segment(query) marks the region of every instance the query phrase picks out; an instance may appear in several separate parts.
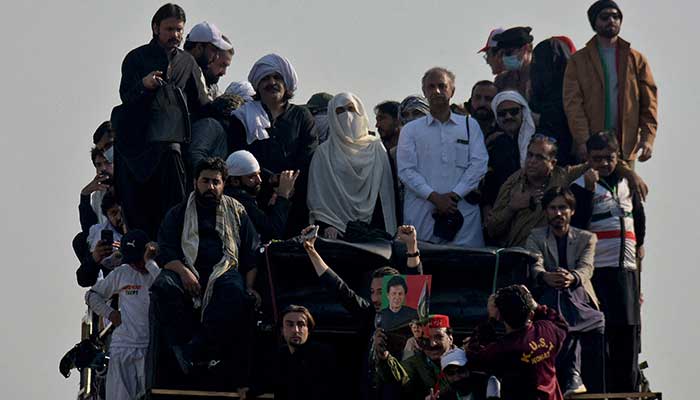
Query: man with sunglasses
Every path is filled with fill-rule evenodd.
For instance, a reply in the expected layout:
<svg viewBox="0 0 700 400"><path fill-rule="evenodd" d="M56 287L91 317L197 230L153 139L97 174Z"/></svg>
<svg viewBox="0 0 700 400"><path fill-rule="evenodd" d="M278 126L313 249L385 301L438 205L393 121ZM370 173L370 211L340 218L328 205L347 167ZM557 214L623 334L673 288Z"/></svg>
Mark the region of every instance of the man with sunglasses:
<svg viewBox="0 0 700 400"><path fill-rule="evenodd" d="M495 202L499 189L508 178L525 164L528 145L532 136L535 132L535 125L527 101L516 91L507 90L499 93L494 97L490 105L492 115L496 115L497 131L486 137L485 142L489 156L489 169L486 175L482 192L483 198L482 204L490 210Z"/></svg>
<svg viewBox="0 0 700 400"><path fill-rule="evenodd" d="M533 48L532 43L534 38L530 33L532 29L529 27L513 27L493 37L498 43L498 48L505 71L495 78L495 83L499 90L517 90L524 98L529 99L531 94L530 75L530 68Z"/></svg>
<svg viewBox="0 0 700 400"><path fill-rule="evenodd" d="M546 225L547 221L540 203L544 192L555 186L567 186L580 176L589 168L587 164L581 164L574 166L560 167L556 165L557 144L555 139L539 134L534 134L527 149L524 167L509 177L500 189L490 216L486 220L487 231L490 237L503 247L524 246L527 238L533 228ZM625 177L634 188L633 190L642 196L646 195L646 184L626 164L620 163L615 168L616 172Z"/></svg>
<svg viewBox="0 0 700 400"><path fill-rule="evenodd" d="M646 58L640 53L630 47L630 43L619 37L623 15L617 4L611 0L598 0L588 10L589 21L596 34L583 48L574 54L569 61L565 72L563 93L564 97L564 106L574 143L574 152L580 161L586 158L586 141L591 133L606 130L615 131L620 147L620 155L623 160L630 162L638 159L643 162L651 158L657 127L657 88Z"/></svg>

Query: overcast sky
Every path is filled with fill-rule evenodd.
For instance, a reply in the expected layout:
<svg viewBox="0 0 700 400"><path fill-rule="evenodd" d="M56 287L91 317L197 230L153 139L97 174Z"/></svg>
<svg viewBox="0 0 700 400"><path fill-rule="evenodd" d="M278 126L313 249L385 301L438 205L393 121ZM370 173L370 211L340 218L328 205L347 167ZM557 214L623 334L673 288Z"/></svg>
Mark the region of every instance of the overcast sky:
<svg viewBox="0 0 700 400"><path fill-rule="evenodd" d="M1 210L4 289L1 293L3 324L0 397L7 399L74 399L78 374L65 381L57 372L58 360L79 338L79 323L84 311L83 289L76 287L75 270L78 265L69 243L79 228L77 206L80 190L94 175L89 156L92 132L117 103L121 61L127 51L150 40L150 20L161 1L57 2L18 1L5 4L0 27L3 43L1 107L3 132L0 136L4 190ZM536 43L552 35L569 35L580 49L593 34L586 17L587 1L535 1L505 0L479 3L470 1L298 1L286 0L180 2L187 13L187 29L205 19L218 25L233 42L237 53L221 87L234 80L245 79L253 61L272 51L290 58L299 75L299 88L295 101L302 104L315 92L353 91L369 109L383 99L399 100L420 90L420 76L427 68L439 64L457 73L457 100L464 101L473 82L491 77L488 69L477 52L494 26L532 25ZM648 373L653 389L662 390L668 399L690 399L696 388L699 327L697 310L699 267L694 251L698 245L698 149L700 145L696 127L700 115L696 66L700 59L693 43L698 7L695 2L620 1L623 14L622 37L647 56L659 88L659 133L652 160L637 167L652 188L647 204L647 256L643 278L643 359L650 362Z"/></svg>

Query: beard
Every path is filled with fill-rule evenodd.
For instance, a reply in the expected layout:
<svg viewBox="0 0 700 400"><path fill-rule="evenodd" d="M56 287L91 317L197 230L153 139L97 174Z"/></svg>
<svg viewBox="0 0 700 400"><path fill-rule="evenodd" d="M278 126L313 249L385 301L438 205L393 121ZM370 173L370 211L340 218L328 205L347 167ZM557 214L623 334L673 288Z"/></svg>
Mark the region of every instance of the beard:
<svg viewBox="0 0 700 400"><path fill-rule="evenodd" d="M261 185L249 186L245 185L241 185L242 189L248 193L249 194L255 197L260 193L261 189Z"/></svg>
<svg viewBox="0 0 700 400"><path fill-rule="evenodd" d="M614 25L610 25L603 28L598 32L599 35L607 39L611 39L617 36L618 36L619 32L619 27L618 27Z"/></svg>
<svg viewBox="0 0 700 400"><path fill-rule="evenodd" d="M216 84L219 82L220 78L219 76L211 74L211 73L207 70L205 74L205 80L208 86L209 85Z"/></svg>
<svg viewBox="0 0 700 400"><path fill-rule="evenodd" d="M215 207L219 205L221 201L221 195L218 195L216 192L209 190L201 194L198 190L195 190L195 199L198 204L204 207Z"/></svg>
<svg viewBox="0 0 700 400"><path fill-rule="evenodd" d="M473 111L472 116L478 121L486 122L494 120L494 116L493 111L485 107L481 107Z"/></svg>
<svg viewBox="0 0 700 400"><path fill-rule="evenodd" d="M465 378L458 381L450 383L450 387L455 391L461 394L465 394L470 393L473 391L472 383L469 378Z"/></svg>

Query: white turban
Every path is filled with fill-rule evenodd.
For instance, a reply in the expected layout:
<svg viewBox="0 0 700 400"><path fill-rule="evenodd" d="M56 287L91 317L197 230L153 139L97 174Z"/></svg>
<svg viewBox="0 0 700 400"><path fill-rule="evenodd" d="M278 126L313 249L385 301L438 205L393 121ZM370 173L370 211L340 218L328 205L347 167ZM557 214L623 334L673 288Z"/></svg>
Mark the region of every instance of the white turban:
<svg viewBox="0 0 700 400"><path fill-rule="evenodd" d="M534 134L536 129L534 121L528 104L524 97L517 92L511 90L507 90L499 93L494 97L491 104L493 113L496 117L498 106L505 101L512 101L522 106L522 122L517 139L519 151L521 168L525 165L527 153L527 149L531 138Z"/></svg>
<svg viewBox="0 0 700 400"><path fill-rule="evenodd" d="M230 83L226 89L225 94L239 95L245 102L253 101L253 97L256 92L251 83L246 80L245 81L235 82Z"/></svg>
<svg viewBox="0 0 700 400"><path fill-rule="evenodd" d="M268 54L259 59L253 66L248 76L248 80L256 91L260 82L265 77L276 72L281 75L285 83L286 89L289 93L294 93L297 88L297 75L291 63L285 58L276 54Z"/></svg>
<svg viewBox="0 0 700 400"><path fill-rule="evenodd" d="M249 175L260 171L260 166L253 154L245 150L235 151L227 157L226 163L229 176L233 176L236 177Z"/></svg>

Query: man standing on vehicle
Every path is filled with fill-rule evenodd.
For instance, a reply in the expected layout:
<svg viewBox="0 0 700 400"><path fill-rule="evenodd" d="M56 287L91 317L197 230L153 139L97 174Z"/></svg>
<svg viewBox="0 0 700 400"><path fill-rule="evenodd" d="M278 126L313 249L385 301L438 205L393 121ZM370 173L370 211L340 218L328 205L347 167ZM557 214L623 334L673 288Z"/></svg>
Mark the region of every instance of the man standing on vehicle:
<svg viewBox="0 0 700 400"><path fill-rule="evenodd" d="M455 74L445 68L435 67L427 70L422 79L423 92L429 102L430 115L410 122L402 128L397 149L398 174L405 186L404 209L404 221L417 227L420 240L466 247L484 247L479 205L473 194L487 170L488 156L480 126L473 118L461 116L450 112L450 102L455 90Z"/></svg>
<svg viewBox="0 0 700 400"><path fill-rule="evenodd" d="M586 141L591 134L605 130L615 131L620 148L621 159L630 162L638 158L641 163L651 158L658 125L657 114L657 88L646 58L640 53L630 47L630 43L619 37L623 15L617 4L611 0L598 0L588 10L589 21L596 34L585 46L571 57L567 66L564 79L564 106L574 143L574 150L579 160L584 160L587 154Z"/></svg>
<svg viewBox="0 0 700 400"><path fill-rule="evenodd" d="M177 5L169 3L162 6L154 15L151 26L153 37L150 42L129 52L123 62L119 93L123 103L112 111L112 123L117 135L115 143L115 188L124 210L127 225L132 229L143 229L151 237L155 237L159 225L167 210L185 198L185 169L181 152L181 145L189 140L189 114L196 114L202 106L210 101L202 72L192 55L177 48L181 44L186 19L184 10ZM175 107L168 100L177 101L166 94L179 92L183 94L187 107L181 104Z"/></svg>

